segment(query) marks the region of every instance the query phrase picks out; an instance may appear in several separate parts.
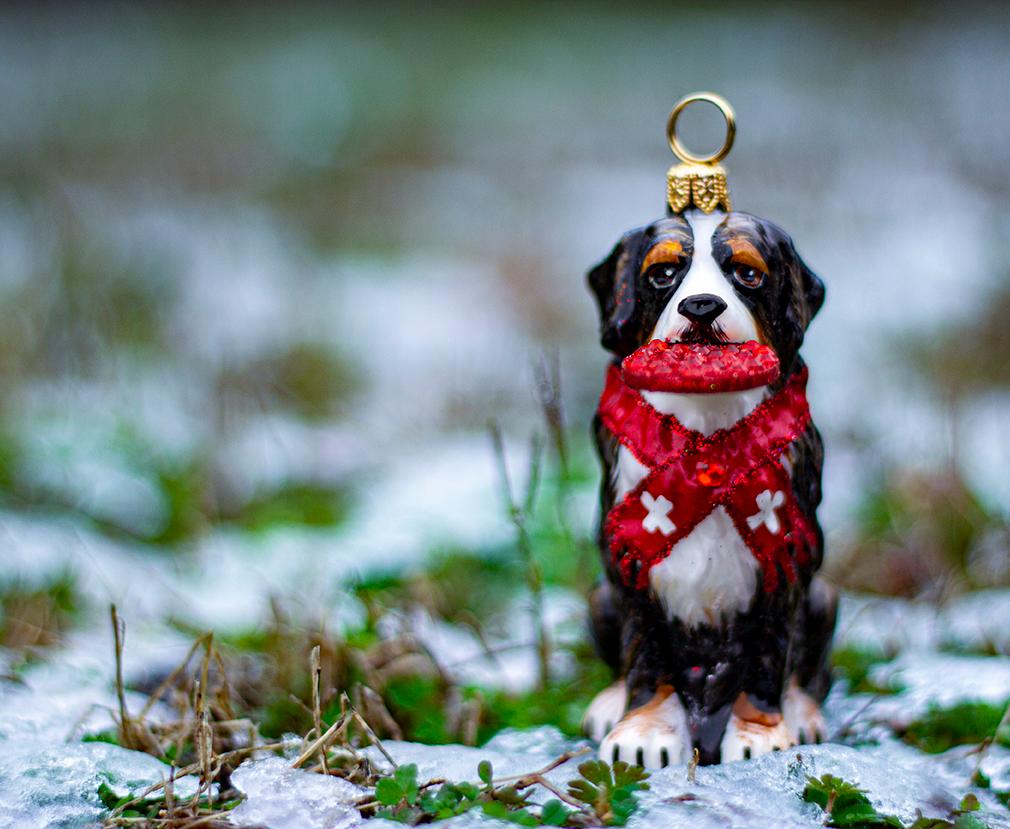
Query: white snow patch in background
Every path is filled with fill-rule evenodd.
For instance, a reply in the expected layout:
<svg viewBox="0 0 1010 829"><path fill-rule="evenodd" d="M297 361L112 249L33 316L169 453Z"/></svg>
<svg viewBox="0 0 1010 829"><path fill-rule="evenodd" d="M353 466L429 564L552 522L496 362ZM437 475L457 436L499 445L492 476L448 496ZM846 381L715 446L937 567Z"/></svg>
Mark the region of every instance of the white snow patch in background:
<svg viewBox="0 0 1010 829"><path fill-rule="evenodd" d="M440 661L440 666L459 684L500 688L517 693L528 691L535 686L539 669L535 629L529 597L514 600L501 619L492 616L482 620L487 648L477 635L468 628L432 618L430 614L419 608L405 618L389 613L380 622L380 633L387 638L405 632L417 637ZM570 590L547 588L543 594L543 618L552 648L550 666L551 675L556 678L570 676L574 668L570 651L557 646L580 642L585 626L585 600Z"/></svg>
<svg viewBox="0 0 1010 829"><path fill-rule="evenodd" d="M893 662L874 666L870 673L871 680L885 687L902 688L901 693L881 696L873 705L870 713L875 717L884 717L896 727L903 727L924 714L933 706L944 708L963 702L975 701L1001 705L1010 702L1010 657L983 657L915 652L901 653Z"/></svg>
<svg viewBox="0 0 1010 829"><path fill-rule="evenodd" d="M954 597L943 605L905 599L845 593L841 599L839 620L835 636L835 647L851 645L891 653L909 649L934 650L943 648L995 652L1010 655L1010 589L996 588Z"/></svg>

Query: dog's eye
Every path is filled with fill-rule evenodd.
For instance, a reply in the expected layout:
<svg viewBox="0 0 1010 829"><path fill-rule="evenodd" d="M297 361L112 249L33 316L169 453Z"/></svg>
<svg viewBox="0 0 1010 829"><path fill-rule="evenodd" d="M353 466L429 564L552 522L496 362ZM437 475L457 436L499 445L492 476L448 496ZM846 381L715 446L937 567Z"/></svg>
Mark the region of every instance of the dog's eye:
<svg viewBox="0 0 1010 829"><path fill-rule="evenodd" d="M646 274L648 281L654 288L663 289L671 287L676 280L681 268L680 263L658 263L650 267Z"/></svg>
<svg viewBox="0 0 1010 829"><path fill-rule="evenodd" d="M764 271L750 264L746 263L731 262L729 268L731 277L739 284L746 288L755 289L761 286L765 278L766 274Z"/></svg>

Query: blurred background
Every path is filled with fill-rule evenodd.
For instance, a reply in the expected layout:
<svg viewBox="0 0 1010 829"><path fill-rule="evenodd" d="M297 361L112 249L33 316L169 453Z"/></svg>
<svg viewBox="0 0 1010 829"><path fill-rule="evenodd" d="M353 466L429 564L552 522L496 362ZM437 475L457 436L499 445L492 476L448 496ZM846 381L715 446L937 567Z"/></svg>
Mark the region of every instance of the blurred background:
<svg viewBox="0 0 1010 829"><path fill-rule="evenodd" d="M597 480L588 427L606 364L584 275L625 230L663 214L667 112L683 93L712 88L737 108L738 140L727 162L734 205L782 224L828 288L828 301L807 336L813 414L827 441L823 521L828 537L827 571L846 588L941 603L964 592L1010 584L1010 211L1010 37L1005 7L835 3L566 5L444 4L274 5L236 4L25 4L0 10L0 501L0 636L11 672L55 642L81 651L105 648L107 603L120 602L150 653L210 626L247 645L298 620L321 630L376 629L377 608L424 606L431 618L476 626L508 608L492 588L515 583L516 529L505 506L488 421L499 424L517 500L527 484L532 435L542 436L544 517L530 516L541 578L580 637L581 594L598 564L591 549ZM700 150L721 140L719 117L704 108L685 117L688 143ZM448 638L447 651L465 656L473 642Z"/></svg>

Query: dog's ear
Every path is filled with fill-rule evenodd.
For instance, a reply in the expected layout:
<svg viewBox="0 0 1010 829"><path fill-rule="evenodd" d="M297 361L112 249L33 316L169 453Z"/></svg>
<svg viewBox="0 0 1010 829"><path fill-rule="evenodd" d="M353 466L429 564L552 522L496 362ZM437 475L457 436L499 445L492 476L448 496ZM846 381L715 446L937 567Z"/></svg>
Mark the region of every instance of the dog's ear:
<svg viewBox="0 0 1010 829"><path fill-rule="evenodd" d="M806 324L808 325L823 305L825 298L825 287L822 281L803 261L796 253L796 262L800 272L799 283L807 305L807 315Z"/></svg>
<svg viewBox="0 0 1010 829"><path fill-rule="evenodd" d="M603 347L620 356L630 353L637 346L640 311L637 282L639 253L645 229L641 228L630 231L623 236L606 258L588 273L589 284L596 298L600 315L600 336Z"/></svg>
<svg viewBox="0 0 1010 829"><path fill-rule="evenodd" d="M782 364L784 374L789 374L793 369L798 352L804 341L806 329L824 302L825 288L822 282L801 258L788 234L782 229L767 222L770 237L776 240L775 266L787 282L778 316L773 315L764 323L773 334L773 340Z"/></svg>

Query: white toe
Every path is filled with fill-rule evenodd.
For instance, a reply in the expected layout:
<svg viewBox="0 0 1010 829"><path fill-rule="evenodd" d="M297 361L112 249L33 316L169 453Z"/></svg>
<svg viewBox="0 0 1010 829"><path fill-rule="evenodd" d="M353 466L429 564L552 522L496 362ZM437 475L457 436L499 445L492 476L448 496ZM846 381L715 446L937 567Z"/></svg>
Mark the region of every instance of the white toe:
<svg viewBox="0 0 1010 829"><path fill-rule="evenodd" d="M596 742L600 742L614 727L624 715L627 707L627 691L624 679L620 679L597 694L588 707L582 723L584 733Z"/></svg>
<svg viewBox="0 0 1010 829"><path fill-rule="evenodd" d="M782 706L784 720L798 743L819 743L825 741L827 736L827 728L819 706L812 697L796 685L791 685L783 695Z"/></svg>

